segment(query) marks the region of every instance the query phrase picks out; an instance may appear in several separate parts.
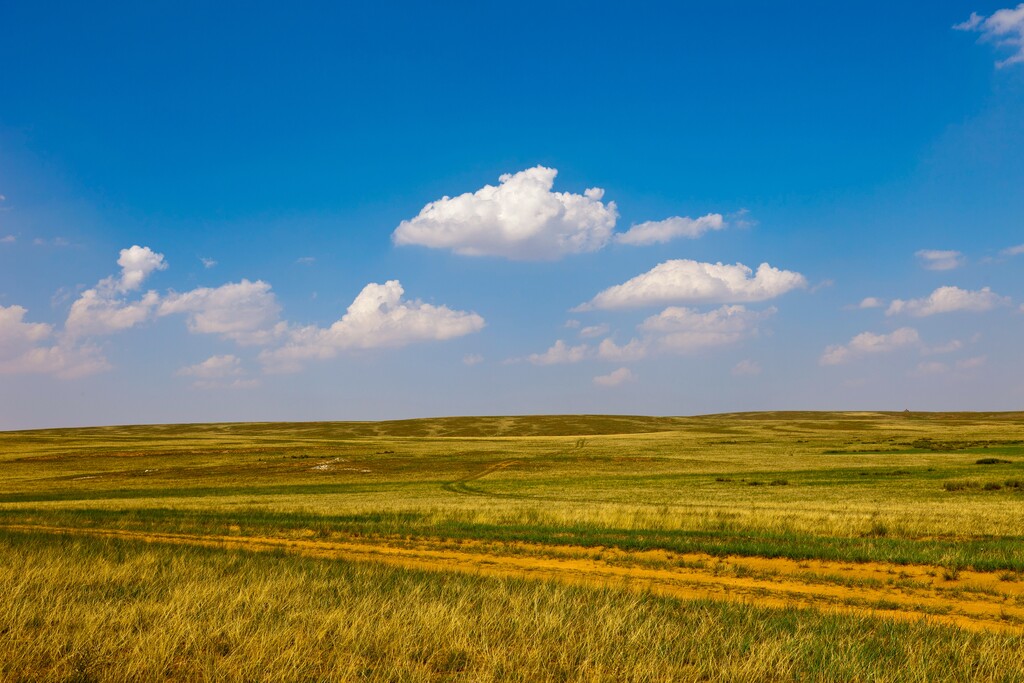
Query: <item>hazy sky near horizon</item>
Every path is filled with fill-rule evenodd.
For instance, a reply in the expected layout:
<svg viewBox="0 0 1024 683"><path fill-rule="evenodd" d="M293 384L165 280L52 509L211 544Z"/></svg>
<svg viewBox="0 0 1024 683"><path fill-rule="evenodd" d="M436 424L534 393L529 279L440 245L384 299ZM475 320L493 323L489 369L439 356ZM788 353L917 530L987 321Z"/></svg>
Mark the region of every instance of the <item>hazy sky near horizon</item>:
<svg viewBox="0 0 1024 683"><path fill-rule="evenodd" d="M9 3L0 32L0 429L103 424L253 420L380 419L457 414L590 413L679 414L776 409L1010 410L1024 407L1024 4L969 2L828 4L812 3L442 3L349 6L339 3L106 3L99 5Z"/></svg>

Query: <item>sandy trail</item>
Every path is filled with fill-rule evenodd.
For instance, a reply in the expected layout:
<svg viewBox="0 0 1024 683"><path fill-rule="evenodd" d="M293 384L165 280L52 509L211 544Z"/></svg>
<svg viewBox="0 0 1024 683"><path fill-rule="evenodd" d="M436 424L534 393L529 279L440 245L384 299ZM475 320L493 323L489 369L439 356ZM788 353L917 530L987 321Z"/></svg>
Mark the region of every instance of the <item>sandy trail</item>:
<svg viewBox="0 0 1024 683"><path fill-rule="evenodd" d="M955 580L947 579L941 567L876 563L858 563L754 557L717 557L696 553L681 554L658 551L628 553L615 549L482 542L349 538L319 539L147 532L129 530L31 525L1 525L7 530L121 538L153 542L264 551L284 550L308 556L355 561L372 561L405 568L466 573L494 577L550 580L577 585L620 587L684 599L726 600L764 606L809 608L908 621L924 620L978 630L993 630L1024 633L1024 582L1007 580L1004 574L962 571Z"/></svg>

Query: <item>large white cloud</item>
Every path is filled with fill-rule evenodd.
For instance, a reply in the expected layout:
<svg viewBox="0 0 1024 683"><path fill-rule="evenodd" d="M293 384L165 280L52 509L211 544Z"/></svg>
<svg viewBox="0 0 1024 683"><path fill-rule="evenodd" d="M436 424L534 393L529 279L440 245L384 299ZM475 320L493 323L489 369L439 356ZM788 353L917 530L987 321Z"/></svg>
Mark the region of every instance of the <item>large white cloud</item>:
<svg viewBox="0 0 1024 683"><path fill-rule="evenodd" d="M715 264L679 259L664 262L622 284L613 286L600 292L589 302L580 306L575 310L615 309L670 304L695 303L741 303L761 301L777 297L794 289L807 287L806 278L799 273L777 269L763 262L755 272L743 264L728 265L720 263Z"/></svg>
<svg viewBox="0 0 1024 683"><path fill-rule="evenodd" d="M966 290L953 286L944 286L936 289L926 298L906 300L897 299L892 301L886 313L887 315L908 314L915 317L924 317L942 313L959 312L983 312L991 310L1001 305L1007 305L1010 300L993 292L987 287L980 290Z"/></svg>
<svg viewBox="0 0 1024 683"><path fill-rule="evenodd" d="M254 281L244 279L236 283L228 283L215 288L201 287L183 293L169 292L160 303L157 315L186 314L188 331L198 334L216 334L243 345L268 344L283 334L285 326L278 319L280 308L269 284L260 280Z"/></svg>
<svg viewBox="0 0 1024 683"><path fill-rule="evenodd" d="M65 339L49 343L54 335L52 326L42 323L24 322L26 309L16 305L5 307L0 304L0 374L50 374L69 379L85 376L106 370L111 366L94 346L75 344Z"/></svg>
<svg viewBox="0 0 1024 683"><path fill-rule="evenodd" d="M404 346L416 342L451 339L481 330L485 324L484 319L475 313L455 310L418 301L403 299L404 290L398 280L392 280L382 284L373 283L366 285L348 308L344 316L328 328L310 326L288 329L286 343L277 348L264 351L259 358L266 368L273 371L294 371L303 360L332 358L344 350Z"/></svg>
<svg viewBox="0 0 1024 683"><path fill-rule="evenodd" d="M680 237L695 239L710 231L721 230L727 226L722 214L714 213L705 215L695 219L687 217L674 216L660 221L648 221L633 226L626 232L615 235L615 240L620 243L630 245L641 246L659 243L665 243Z"/></svg>
<svg viewBox="0 0 1024 683"><path fill-rule="evenodd" d="M845 345L835 345L827 347L820 359L821 365L834 365L846 363L860 356L873 354L886 353L906 348L919 346L921 342L918 332L914 328L904 327L887 334L878 334L870 332L864 332L855 336Z"/></svg>
<svg viewBox="0 0 1024 683"><path fill-rule="evenodd" d="M611 237L618 215L614 202L602 203L603 189L589 188L582 194L552 191L557 169L539 166L512 174L501 175L498 186L486 185L475 192L452 197L444 197L425 206L416 217L402 222L392 235L395 245L415 245L453 250L457 254L471 256L497 256L517 260L554 260L568 254L596 251L605 246Z"/></svg>
<svg viewBox="0 0 1024 683"><path fill-rule="evenodd" d="M1002 47L1008 47L1012 50L1012 54L1004 60L997 62L997 67L1001 68L1016 63L1024 63L1024 2L1013 9L1001 9L986 17L973 12L968 20L953 27L958 30L981 32L983 40L990 40Z"/></svg>
<svg viewBox="0 0 1024 683"><path fill-rule="evenodd" d="M163 255L148 248L135 245L120 251L118 263L121 268L120 277L110 276L100 281L95 287L85 290L72 305L65 323L65 332L72 337L109 334L134 327L148 319L159 300L159 295L151 290L136 300L127 300L124 295L139 289L151 273L168 268Z"/></svg>

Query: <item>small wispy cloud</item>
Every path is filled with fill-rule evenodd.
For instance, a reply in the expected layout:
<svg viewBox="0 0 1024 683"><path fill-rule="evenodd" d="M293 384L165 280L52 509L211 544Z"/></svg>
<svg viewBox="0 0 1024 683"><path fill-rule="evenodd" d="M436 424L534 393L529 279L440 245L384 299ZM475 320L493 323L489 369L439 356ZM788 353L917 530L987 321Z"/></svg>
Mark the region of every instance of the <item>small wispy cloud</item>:
<svg viewBox="0 0 1024 683"><path fill-rule="evenodd" d="M16 243L17 239L15 235L7 235L0 238L0 244L11 244Z"/></svg>
<svg viewBox="0 0 1024 683"><path fill-rule="evenodd" d="M308 266L312 265L316 262L316 258L311 256L305 256L296 259L295 263L300 265L304 265Z"/></svg>
<svg viewBox="0 0 1024 683"><path fill-rule="evenodd" d="M1002 256L1011 257L1016 256L1024 254L1024 244L1013 246L1005 249L1000 252Z"/></svg>
<svg viewBox="0 0 1024 683"><path fill-rule="evenodd" d="M597 324L599 325L588 326L580 329L579 336L583 338L592 338L604 336L608 333L610 327L606 324Z"/></svg>
<svg viewBox="0 0 1024 683"><path fill-rule="evenodd" d="M666 243L678 238L696 239L707 232L721 230L727 226L722 214L706 214L696 219L688 217L675 216L659 221L649 221L634 225L626 232L615 235L615 239L618 243L638 246L643 246L660 243Z"/></svg>
<svg viewBox="0 0 1024 683"><path fill-rule="evenodd" d="M885 301L876 297L866 297L855 307L859 309L870 309L885 307Z"/></svg>
<svg viewBox="0 0 1024 683"><path fill-rule="evenodd" d="M577 363L587 358L590 349L587 344L583 344L576 346L569 346L562 340L557 340L548 350L542 353L535 353L528 356L526 360L535 365L548 365L572 363Z"/></svg>
<svg viewBox="0 0 1024 683"><path fill-rule="evenodd" d="M214 260L213 258L203 257L199 257L202 264L206 269L210 269L218 265L218 261Z"/></svg>
<svg viewBox="0 0 1024 683"><path fill-rule="evenodd" d="M928 297L908 300L895 299L891 302L886 312L887 316L906 314L916 317L924 317L943 313L962 312L985 312L1010 303L1010 299L999 295L987 287L977 290L965 290L955 286L943 286L933 291Z"/></svg>
<svg viewBox="0 0 1024 683"><path fill-rule="evenodd" d="M862 356L871 354L888 353L910 347L920 346L921 342L918 332L914 328L904 327L887 334L878 334L870 332L864 332L855 336L846 345L834 345L827 347L818 361L823 366L843 364Z"/></svg>
<svg viewBox="0 0 1024 683"><path fill-rule="evenodd" d="M238 376L244 374L240 359L233 354L212 356L199 363L179 369L177 373L180 376L189 376L204 379L218 379L227 377Z"/></svg>
<svg viewBox="0 0 1024 683"><path fill-rule="evenodd" d="M964 259L961 252L952 250L919 250L915 254L925 269L936 271L943 271L955 269L963 265Z"/></svg>
<svg viewBox="0 0 1024 683"><path fill-rule="evenodd" d="M594 377L593 380L594 385L608 388L618 386L624 383L637 380L635 374L628 368L623 367L615 370L608 374Z"/></svg>
<svg viewBox="0 0 1024 683"><path fill-rule="evenodd" d="M474 366L480 364L484 361L484 357L480 354L469 354L464 356L462 360L463 364L470 366Z"/></svg>
<svg viewBox="0 0 1024 683"><path fill-rule="evenodd" d="M50 239L40 238L33 239L33 245L43 247L48 247L63 248L72 246L71 242L62 237L58 236Z"/></svg>
<svg viewBox="0 0 1024 683"><path fill-rule="evenodd" d="M960 360L956 362L957 369L965 370L976 369L985 365L987 361L987 356L976 356L969 358Z"/></svg>
<svg viewBox="0 0 1024 683"><path fill-rule="evenodd" d="M997 69L1018 63L1024 63L1024 3L1020 3L1017 7L1012 9L1008 8L1001 9L986 17L973 11L968 20L952 26L956 30L980 33L982 41L990 41L1002 48L1010 48L1012 54L1005 59L996 62Z"/></svg>
<svg viewBox="0 0 1024 683"><path fill-rule="evenodd" d="M745 359L736 364L731 370L731 374L736 377L755 376L762 374L762 369L760 365L754 361L747 359Z"/></svg>

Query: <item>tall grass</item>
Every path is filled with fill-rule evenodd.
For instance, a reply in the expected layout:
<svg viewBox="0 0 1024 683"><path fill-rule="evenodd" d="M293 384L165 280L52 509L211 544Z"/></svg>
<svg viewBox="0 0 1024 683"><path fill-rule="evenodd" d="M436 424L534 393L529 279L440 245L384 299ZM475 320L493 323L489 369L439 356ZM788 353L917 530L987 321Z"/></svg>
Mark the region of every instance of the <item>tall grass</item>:
<svg viewBox="0 0 1024 683"><path fill-rule="evenodd" d="M250 680L549 681L644 681L661 680L768 681L791 680L894 681L909 680L1024 681L1024 637L968 633L953 628L707 602L687 603L619 590L574 588L550 583L457 576L297 557L143 544L115 540L0 533L0 679L31 681Z"/></svg>

